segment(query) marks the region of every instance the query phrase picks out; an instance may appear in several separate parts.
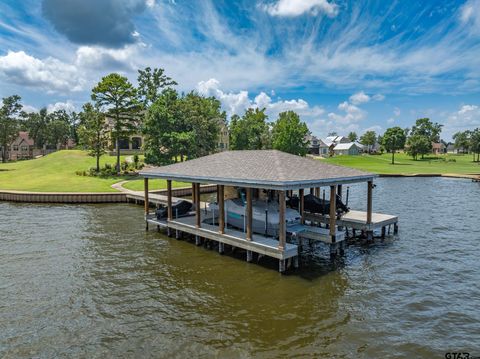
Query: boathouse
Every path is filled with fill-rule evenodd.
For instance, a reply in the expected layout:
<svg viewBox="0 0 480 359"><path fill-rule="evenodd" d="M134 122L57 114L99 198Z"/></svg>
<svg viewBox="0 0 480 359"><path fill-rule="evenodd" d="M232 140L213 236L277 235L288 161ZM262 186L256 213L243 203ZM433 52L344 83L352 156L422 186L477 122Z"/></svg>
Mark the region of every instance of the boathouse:
<svg viewBox="0 0 480 359"><path fill-rule="evenodd" d="M321 161L294 155L275 150L247 150L245 151L227 151L166 166L147 168L139 173L144 177L145 218L147 229L149 223L165 228L170 235L173 229L178 236L179 231L195 236L197 245L202 238L218 242L219 252L223 252L225 244L246 250L247 260L251 261L254 253L265 255L279 259L279 272L285 271L287 260L298 266L299 245L302 238L321 241L330 245L335 251L342 247L345 239L345 228L350 222L344 219L341 226L337 226L336 194L341 194L343 185L359 182L367 182L367 212L356 219L371 238L374 229L372 201L373 181L376 175L358 170L329 164ZM278 205L278 237L254 232L252 228L253 217L252 202L266 192ZM245 195L244 228L235 227L226 222L225 199L232 189L241 189ZM149 204L149 179L165 179L167 183L167 217L159 220L151 210ZM192 184L192 200L194 205L192 212L178 217L171 208L179 199L172 197L172 181L188 182ZM319 197L321 187L329 187L331 203L329 213L317 214L309 214L304 212L304 195L306 190ZM294 224L286 223L285 217L287 196L293 192L298 193L300 205L299 210L301 218L300 223ZM205 203L201 204L200 197L200 184L217 185L217 212L208 209ZM385 221L376 225L385 225ZM324 229L319 225L324 222Z"/></svg>

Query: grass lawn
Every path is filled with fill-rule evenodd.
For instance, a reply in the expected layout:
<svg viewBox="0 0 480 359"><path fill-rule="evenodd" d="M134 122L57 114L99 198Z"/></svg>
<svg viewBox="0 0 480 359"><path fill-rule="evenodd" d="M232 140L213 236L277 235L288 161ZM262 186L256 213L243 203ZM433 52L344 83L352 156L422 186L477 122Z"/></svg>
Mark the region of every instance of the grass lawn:
<svg viewBox="0 0 480 359"><path fill-rule="evenodd" d="M138 179L132 180L122 185L124 188L137 191L144 191L144 182L142 177ZM167 187L166 180L158 179L154 180L150 179L149 182L149 191L152 191L160 189L164 189ZM172 187L186 187L191 186L191 183L177 182L172 182Z"/></svg>
<svg viewBox="0 0 480 359"><path fill-rule="evenodd" d="M59 151L38 159L13 162L4 164L0 162L0 189L26 191L49 192L116 192L116 190L109 187L114 183L124 179L116 177L108 178L101 178L82 176L76 175L75 171L83 171L95 166L95 158L88 156L85 151L75 150L70 150L66 151ZM104 155L100 158L102 167L105 163L115 164L117 157Z"/></svg>
<svg viewBox="0 0 480 359"><path fill-rule="evenodd" d="M434 156L415 161L410 157L403 153L397 153L395 156L395 165L391 165L391 154L375 155L343 156L338 156L326 159L325 161L333 164L345 166L380 174L480 174L480 164L472 162L473 158L471 154L463 155L457 155L449 154L436 157Z"/></svg>

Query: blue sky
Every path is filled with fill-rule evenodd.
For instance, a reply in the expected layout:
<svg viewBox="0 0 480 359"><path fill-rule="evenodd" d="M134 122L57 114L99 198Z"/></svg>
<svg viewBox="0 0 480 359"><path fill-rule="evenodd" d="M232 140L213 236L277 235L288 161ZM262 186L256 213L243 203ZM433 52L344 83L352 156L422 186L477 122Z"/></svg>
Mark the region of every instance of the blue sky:
<svg viewBox="0 0 480 359"><path fill-rule="evenodd" d="M353 130L360 134L369 129L382 133L386 128L396 125L409 128L417 118L426 116L445 125L443 136L447 141L455 131L480 126L480 0L446 1L254 0L245 1L127 0L23 0L0 0L0 96L20 94L27 109L37 109L44 106L54 109L78 110L89 99L91 87L108 72L120 72L136 83L136 69L148 66L165 68L167 74L177 80L181 91L196 90L204 94L217 96L228 114L241 113L248 107L265 107L272 121L280 111L291 109L298 112L314 134L324 136L332 130L343 134Z"/></svg>

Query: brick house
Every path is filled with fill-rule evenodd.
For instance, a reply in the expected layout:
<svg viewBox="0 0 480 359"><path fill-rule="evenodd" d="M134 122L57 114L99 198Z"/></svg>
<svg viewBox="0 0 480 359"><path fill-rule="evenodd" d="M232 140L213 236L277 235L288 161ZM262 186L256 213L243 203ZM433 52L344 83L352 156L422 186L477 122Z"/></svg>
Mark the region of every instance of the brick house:
<svg viewBox="0 0 480 359"><path fill-rule="evenodd" d="M34 140L29 137L28 132L20 131L16 139L7 147L6 156L7 160L14 161L16 160L29 159L33 158L34 154Z"/></svg>

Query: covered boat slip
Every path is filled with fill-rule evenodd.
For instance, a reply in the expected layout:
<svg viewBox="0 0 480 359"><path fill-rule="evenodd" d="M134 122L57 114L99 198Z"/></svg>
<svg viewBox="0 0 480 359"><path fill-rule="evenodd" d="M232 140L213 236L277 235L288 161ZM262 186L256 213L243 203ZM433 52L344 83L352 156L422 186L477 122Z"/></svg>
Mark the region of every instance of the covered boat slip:
<svg viewBox="0 0 480 359"><path fill-rule="evenodd" d="M149 223L172 230L184 232L195 236L197 243L203 238L218 242L221 253L225 244L245 249L247 253L247 260L251 261L253 253L279 258L279 271L285 271L285 259L294 258L294 264L298 263L299 247L295 244L287 242L287 238L301 244L302 238L321 241L330 244L332 253L336 254L345 238L345 232L337 227L337 214L336 199L342 185L357 182L368 182L368 188L366 222L372 224L372 200L373 180L376 175L354 169L332 165L316 160L297 156L274 150L254 150L250 151L227 151L162 167L154 167L143 170L140 174L144 177L145 185L144 197L145 201L145 217L147 228ZM309 189L311 193L320 193L320 187L330 187L330 202L327 229L314 226L316 222L309 220L304 204L304 190ZM184 216L176 218L172 208L172 181L192 182L193 206L194 211ZM150 213L148 179L158 178L167 180L167 218L158 218ZM258 231L258 208L253 209L253 202L258 203L261 196L270 201L274 201L278 212L270 214L277 220L274 237L265 228L265 233ZM231 193L233 188L242 190L242 198L244 202L243 225L228 223L230 217L225 201L232 201ZM217 203L213 213L209 208L203 215L200 201L200 184L217 184ZM291 221L291 210L286 208L286 196L294 190L299 192L298 222ZM269 226L268 213L264 222ZM207 218L212 219L205 224Z"/></svg>

